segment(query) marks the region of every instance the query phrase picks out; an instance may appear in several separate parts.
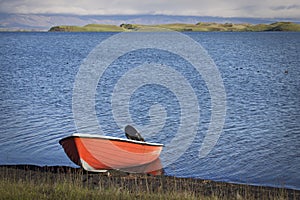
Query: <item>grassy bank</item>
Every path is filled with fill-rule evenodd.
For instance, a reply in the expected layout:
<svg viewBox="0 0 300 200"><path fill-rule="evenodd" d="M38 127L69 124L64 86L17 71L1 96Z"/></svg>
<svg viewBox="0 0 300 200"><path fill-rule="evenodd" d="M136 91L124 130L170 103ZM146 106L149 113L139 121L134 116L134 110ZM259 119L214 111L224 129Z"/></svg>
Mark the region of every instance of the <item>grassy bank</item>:
<svg viewBox="0 0 300 200"><path fill-rule="evenodd" d="M234 184L216 182L204 180L185 178L179 178L164 176L154 177L141 174L130 174L112 171L110 175L105 174L89 173L81 169L77 169L65 167L47 167L25 166L0 166L0 199L152 199L245 199L300 199L300 191L285 189Z"/></svg>
<svg viewBox="0 0 300 200"><path fill-rule="evenodd" d="M57 26L51 27L49 31L52 32L121 32L125 30L122 27L113 25L99 24L89 24L85 26Z"/></svg>
<svg viewBox="0 0 300 200"><path fill-rule="evenodd" d="M135 31L151 27L152 28L160 28L183 32L183 31L206 32L211 31L234 32L250 32L273 31L296 31L294 32L300 31L300 24L289 22L278 22L270 24L255 24L257 25L249 24L239 24L227 23L223 24L217 23L208 23L200 22L196 24L185 24L181 23L171 24L147 25L135 24L122 24L119 26L113 25L95 24L91 24L84 26L57 26L50 28L49 32L59 32L57 31L65 32L116 32L131 31Z"/></svg>

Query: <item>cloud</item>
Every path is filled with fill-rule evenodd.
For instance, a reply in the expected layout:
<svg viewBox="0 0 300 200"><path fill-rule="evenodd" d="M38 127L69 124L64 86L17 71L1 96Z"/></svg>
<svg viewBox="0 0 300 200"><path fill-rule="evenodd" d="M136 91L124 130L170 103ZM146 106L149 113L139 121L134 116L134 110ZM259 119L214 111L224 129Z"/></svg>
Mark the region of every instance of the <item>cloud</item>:
<svg viewBox="0 0 300 200"><path fill-rule="evenodd" d="M300 4L299 0L254 0L250 1L246 0L209 0L211 1L203 0L143 0L87 0L83 1L79 0L53 0L49 1L33 0L0 0L0 13L7 13L32 14L43 14L47 13L52 14L65 14L88 15L103 15L146 14L188 15L205 16L236 17L287 17L300 18Z"/></svg>
<svg viewBox="0 0 300 200"><path fill-rule="evenodd" d="M294 9L299 11L300 7L300 3L299 5L292 4L294 5L287 5L273 6L270 8L273 10L288 10L286 11L294 10Z"/></svg>

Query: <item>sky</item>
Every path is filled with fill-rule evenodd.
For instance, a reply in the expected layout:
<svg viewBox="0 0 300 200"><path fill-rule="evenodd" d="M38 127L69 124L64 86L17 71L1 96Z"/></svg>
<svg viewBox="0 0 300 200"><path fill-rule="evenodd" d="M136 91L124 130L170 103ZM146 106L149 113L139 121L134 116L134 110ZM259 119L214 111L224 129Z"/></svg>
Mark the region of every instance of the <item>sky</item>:
<svg viewBox="0 0 300 200"><path fill-rule="evenodd" d="M146 14L182 15L191 16L207 16L230 17L244 17L267 18L300 18L300 0L50 0L46 1L40 0L0 0L0 13L37 14L64 14L87 15L123 15Z"/></svg>

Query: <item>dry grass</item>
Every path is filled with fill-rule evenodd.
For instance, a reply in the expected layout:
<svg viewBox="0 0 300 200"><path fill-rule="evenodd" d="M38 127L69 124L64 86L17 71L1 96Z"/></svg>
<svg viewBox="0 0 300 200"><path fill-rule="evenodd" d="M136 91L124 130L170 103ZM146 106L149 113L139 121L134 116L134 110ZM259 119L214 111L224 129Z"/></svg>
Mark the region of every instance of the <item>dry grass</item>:
<svg viewBox="0 0 300 200"><path fill-rule="evenodd" d="M224 183L195 179L170 177L166 176L155 177L141 174L130 174L112 171L110 176L103 174L89 173L80 169L76 169L65 167L47 167L25 166L2 166L0 169L0 199L152 199L150 200L159 199L300 199L300 191L285 189L265 187L257 187L253 186Z"/></svg>

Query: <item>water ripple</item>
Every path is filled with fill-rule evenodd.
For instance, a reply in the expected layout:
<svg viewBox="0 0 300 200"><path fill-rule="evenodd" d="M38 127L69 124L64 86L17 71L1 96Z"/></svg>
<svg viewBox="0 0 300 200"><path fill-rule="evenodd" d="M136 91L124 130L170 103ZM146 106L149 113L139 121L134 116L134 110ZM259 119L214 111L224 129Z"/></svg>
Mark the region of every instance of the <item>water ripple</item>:
<svg viewBox="0 0 300 200"><path fill-rule="evenodd" d="M300 103L300 70L299 66L300 38L300 33L186 33L200 43L208 52L218 67L224 82L227 99L227 114L223 132L217 144L209 155L201 160L197 156L209 125L211 112L210 96L203 80L190 71L183 71L184 75L188 77L194 86L199 98L201 113L198 133L193 143L183 156L165 170L167 174L185 177L196 177L223 181L245 183L260 185L279 186L300 189ZM0 164L74 165L67 157L58 142L62 138L76 132L72 110L72 98L73 84L81 62L97 44L113 34L109 33L0 33L0 57L1 61L0 80ZM99 103L99 93L96 100L97 114L101 125L107 130L107 134L124 137L123 132L112 128L110 112L103 109L112 102ZM167 134L158 134L148 139L163 143L171 141L178 126L179 109L169 111L169 123L164 129ZM147 123L146 109L144 101L138 98L149 95L146 90L139 90L140 94L135 95L137 105L134 110L136 119L141 123ZM180 70L184 69L184 63L180 62L176 63L174 57L155 53L146 52L151 58L163 63L176 66ZM128 55L116 65L122 69L133 63L138 63L137 59L145 57L143 53ZM166 91L161 91L161 95L167 95ZM157 100L155 94L152 99ZM87 131L92 127L86 127ZM105 101L106 96L102 97Z"/></svg>

